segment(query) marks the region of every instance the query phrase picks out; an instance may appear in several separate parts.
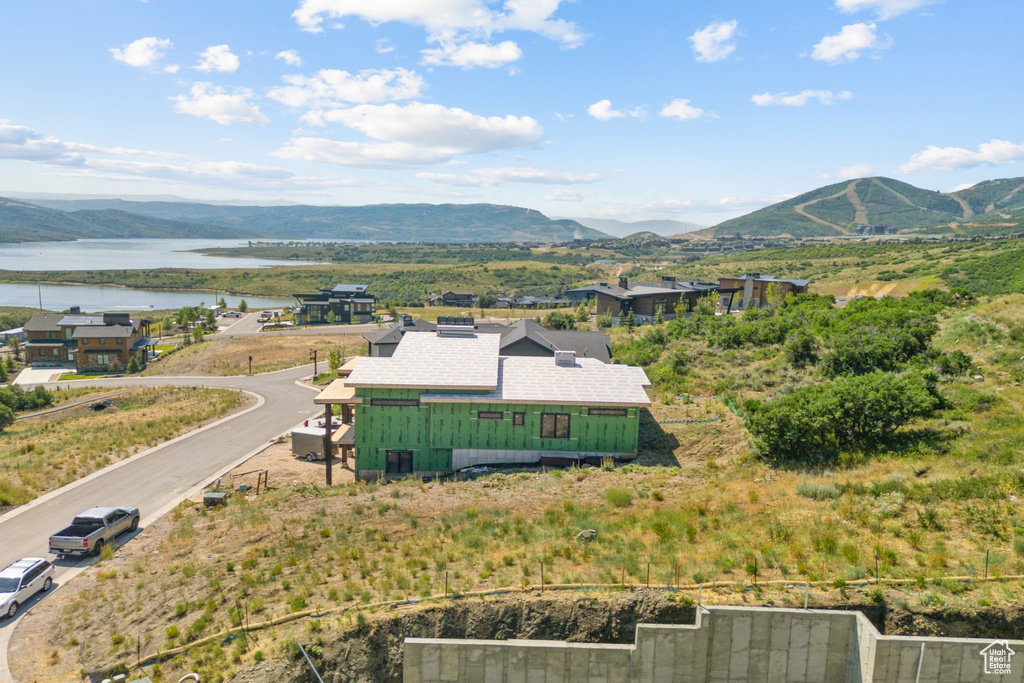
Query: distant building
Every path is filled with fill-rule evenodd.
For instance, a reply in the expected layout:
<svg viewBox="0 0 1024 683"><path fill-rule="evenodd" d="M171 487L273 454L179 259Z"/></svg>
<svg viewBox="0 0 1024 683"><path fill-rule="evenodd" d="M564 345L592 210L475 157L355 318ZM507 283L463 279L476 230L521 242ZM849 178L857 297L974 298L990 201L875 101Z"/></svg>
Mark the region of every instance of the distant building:
<svg viewBox="0 0 1024 683"><path fill-rule="evenodd" d="M95 315L38 313L23 326L28 337L24 345L27 362L36 367L65 367L73 364L79 372L125 370L133 357L141 368L145 367L154 343L149 337L149 322L145 320L132 320L127 313L106 313Z"/></svg>
<svg viewBox="0 0 1024 683"><path fill-rule="evenodd" d="M593 358L605 363L611 363L610 337L600 332L560 331L548 330L532 320L524 319L512 325L497 323L478 323L472 318L439 318L437 323L413 318L407 314L401 314L398 322L385 329L363 335L368 343L368 357L389 357L393 355L402 339L408 333L435 333L439 325L454 325L467 327L477 334L499 334L501 339L499 348L502 355L513 356L554 356L557 351L573 351L581 358Z"/></svg>
<svg viewBox="0 0 1024 683"><path fill-rule="evenodd" d="M19 342L25 342L27 339L27 334L22 326L21 327L0 331L0 343L5 344L10 344L12 339L16 339Z"/></svg>
<svg viewBox="0 0 1024 683"><path fill-rule="evenodd" d="M699 281L679 281L673 276L662 276L660 282L640 282L630 283L626 277L621 277L617 286L603 283L567 290L566 294L570 301L580 302L590 299L596 300L596 311L598 315L611 315L614 320L620 318L631 311L636 324L652 323L658 316L665 320L675 319L677 307L685 311L692 311L701 297L719 293L722 288L718 284Z"/></svg>
<svg viewBox="0 0 1024 683"><path fill-rule="evenodd" d="M364 284L339 284L332 288L324 288L314 294L292 294L299 301L299 306L295 311L299 324L328 324L330 316L335 324L362 323L371 322L376 314L376 297L367 291L369 286Z"/></svg>
<svg viewBox="0 0 1024 683"><path fill-rule="evenodd" d="M720 278L719 283L723 289L741 293L740 308L744 310L751 307L764 307L768 302L768 295L769 287L773 284L777 286L782 297L792 294L807 293L810 280L804 279L784 279L758 273L752 273L740 277Z"/></svg>
<svg viewBox="0 0 1024 683"><path fill-rule="evenodd" d="M442 306L471 308L475 306L477 301L477 295L470 291L463 291L450 290L435 294L431 294L427 296L427 303L431 306Z"/></svg>

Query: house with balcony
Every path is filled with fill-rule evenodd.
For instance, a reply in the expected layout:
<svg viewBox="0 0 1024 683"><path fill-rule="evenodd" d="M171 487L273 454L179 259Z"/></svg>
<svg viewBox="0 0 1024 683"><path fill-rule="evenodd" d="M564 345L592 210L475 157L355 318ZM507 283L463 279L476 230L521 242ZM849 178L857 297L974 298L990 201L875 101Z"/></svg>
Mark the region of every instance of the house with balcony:
<svg viewBox="0 0 1024 683"><path fill-rule="evenodd" d="M744 309L755 307L763 307L769 303L769 288L774 284L780 298L793 294L799 294L808 292L810 280L806 279L786 279L758 273L752 273L737 277L720 278L719 282L724 291L729 291L740 294L739 308Z"/></svg>
<svg viewBox="0 0 1024 683"><path fill-rule="evenodd" d="M39 313L34 315L24 326L27 338L23 346L28 364L37 367L75 367L78 372L97 372L118 371L126 369L134 358L140 369L145 367L154 343L149 336L149 324L147 320L133 319L126 313L105 313L96 315Z"/></svg>
<svg viewBox="0 0 1024 683"><path fill-rule="evenodd" d="M509 356L501 354L501 335L481 333L468 326L441 325L433 332L406 333L391 357L363 357L348 378L336 380L314 400L320 405L341 405L341 415L355 413L353 442L356 476L363 479L412 475L431 477L474 466L502 466L598 462L603 458L625 461L637 456L640 412L651 403L645 389L651 384L642 368L604 363L596 358L582 358L572 351L556 351L553 356Z"/></svg>
<svg viewBox="0 0 1024 683"><path fill-rule="evenodd" d="M679 281L673 276L663 276L659 282L631 282L625 277L620 277L618 284L601 283L568 290L566 294L570 302L595 301L597 315L609 314L615 321L632 311L634 321L638 324L653 323L659 316L664 320L674 319L679 309L689 312L693 310L701 297L719 294L723 288L719 284L700 281Z"/></svg>
<svg viewBox="0 0 1024 683"><path fill-rule="evenodd" d="M376 297L368 291L370 285L360 284L339 284L331 288L322 288L318 293L304 294L293 294L299 304L295 311L299 324L343 324L372 322L376 313Z"/></svg>

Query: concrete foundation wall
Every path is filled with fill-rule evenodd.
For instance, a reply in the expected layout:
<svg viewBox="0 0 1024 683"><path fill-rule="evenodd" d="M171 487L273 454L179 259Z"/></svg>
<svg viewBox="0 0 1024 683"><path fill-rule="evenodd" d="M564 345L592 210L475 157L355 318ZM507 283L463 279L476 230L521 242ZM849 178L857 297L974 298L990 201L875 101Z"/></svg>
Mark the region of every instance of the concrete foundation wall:
<svg viewBox="0 0 1024 683"><path fill-rule="evenodd" d="M1024 683L1024 641L1008 641L1006 645L1017 654L1010 659L1010 674L985 674L983 653L990 641L975 639L882 636L860 612L732 607L699 608L695 626L638 624L635 645L605 645L542 641L496 641L412 639L405 640L404 683L457 683L478 681L500 683L572 683L588 681L603 683Z"/></svg>
<svg viewBox="0 0 1024 683"><path fill-rule="evenodd" d="M577 451L516 450L482 449L452 449L452 469L456 471L468 467L479 465L524 465L540 463L542 457L559 458L574 458L578 459L611 457L616 460L632 459L636 454L628 453Z"/></svg>

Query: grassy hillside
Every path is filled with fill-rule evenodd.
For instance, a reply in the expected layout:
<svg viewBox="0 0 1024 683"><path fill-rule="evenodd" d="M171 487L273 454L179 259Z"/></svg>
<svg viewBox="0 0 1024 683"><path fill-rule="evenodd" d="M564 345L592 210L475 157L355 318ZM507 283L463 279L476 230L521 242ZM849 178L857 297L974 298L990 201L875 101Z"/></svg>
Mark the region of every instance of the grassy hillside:
<svg viewBox="0 0 1024 683"><path fill-rule="evenodd" d="M788 235L799 237L855 234L859 226L888 226L899 231L943 232L966 235L985 234L1006 234L1019 231L1024 223L1024 178L988 181L954 193L943 193L919 188L890 178L874 177L833 184L719 224L708 231L712 236L733 235Z"/></svg>
<svg viewBox="0 0 1024 683"><path fill-rule="evenodd" d="M552 220L537 211L525 208L487 204L403 204L356 206L239 206L168 202L140 202L116 200L46 200L45 205L59 209L118 209L163 219L242 229L249 233L288 238L378 240L384 241L471 242L533 241L562 242L577 238L594 239L605 237L603 233L587 228L572 220Z"/></svg>
<svg viewBox="0 0 1024 683"><path fill-rule="evenodd" d="M0 198L0 242L65 241L83 238L165 238L209 237L228 238L248 236L252 234L236 228L217 227L151 217L114 209L77 211L69 213L8 199Z"/></svg>

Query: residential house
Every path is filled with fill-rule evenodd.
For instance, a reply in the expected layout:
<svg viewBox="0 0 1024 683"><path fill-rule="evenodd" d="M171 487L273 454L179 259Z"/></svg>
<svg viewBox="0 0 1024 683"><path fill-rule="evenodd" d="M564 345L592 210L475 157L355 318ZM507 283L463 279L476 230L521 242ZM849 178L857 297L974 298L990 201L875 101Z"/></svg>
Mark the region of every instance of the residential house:
<svg viewBox="0 0 1024 683"><path fill-rule="evenodd" d="M432 476L479 465L568 464L610 458L627 461L637 455L640 411L651 402L644 388L651 385L642 368L604 363L594 358L582 358L570 351L556 353L554 357L505 356L501 352L501 335L479 333L468 326L440 325L436 331L405 334L392 357L363 357L347 379L335 381L314 400L318 403L355 411L354 448L356 476L363 479L409 475Z"/></svg>
<svg viewBox="0 0 1024 683"><path fill-rule="evenodd" d="M510 325L498 323L478 323L471 318L440 317L438 323L416 319L407 314L401 314L398 322L388 328L364 335L368 343L367 355L373 357L389 357L393 355L403 337L410 332L435 333L439 325L464 325L480 334L497 334L502 338L499 347L502 355L513 356L542 356L553 357L557 351L574 351L580 358L593 358L605 363L611 363L610 336L598 332L556 331L547 329L532 320L524 319Z"/></svg>
<svg viewBox="0 0 1024 683"><path fill-rule="evenodd" d="M27 362L37 367L75 366L79 372L98 371L113 371L126 369L134 357L140 368L144 368L154 343L149 337L149 322L145 320L134 320L126 313L106 313L95 315L39 313L34 315L24 326L28 337L24 345Z"/></svg>
<svg viewBox="0 0 1024 683"><path fill-rule="evenodd" d="M299 301L299 307L295 310L299 324L327 324L331 322L338 324L361 323L371 322L376 314L376 297L367 291L370 285L360 284L339 284L332 288L323 288L316 294L292 294Z"/></svg>
<svg viewBox="0 0 1024 683"><path fill-rule="evenodd" d="M617 320L631 311L636 324L651 323L660 316L664 320L674 319L679 307L688 312L693 310L701 297L717 293L722 289L718 284L700 281L679 281L673 276L662 276L660 283L640 282L630 283L626 277L621 277L617 286L604 283L572 289L566 292L570 301L596 300L596 315L608 315Z"/></svg>
<svg viewBox="0 0 1024 683"><path fill-rule="evenodd" d="M427 296L427 303L431 306L440 306L470 308L476 306L477 300L476 294L470 291L459 291L450 290L435 294L431 294Z"/></svg>
<svg viewBox="0 0 1024 683"><path fill-rule="evenodd" d="M719 282L723 291L742 292L739 307L744 310L751 307L763 307L769 303L769 287L774 284L778 290L780 298L793 294L807 293L810 280L804 279L784 279L758 273L753 273L737 277L720 278ZM732 301L730 296L730 305Z"/></svg>

